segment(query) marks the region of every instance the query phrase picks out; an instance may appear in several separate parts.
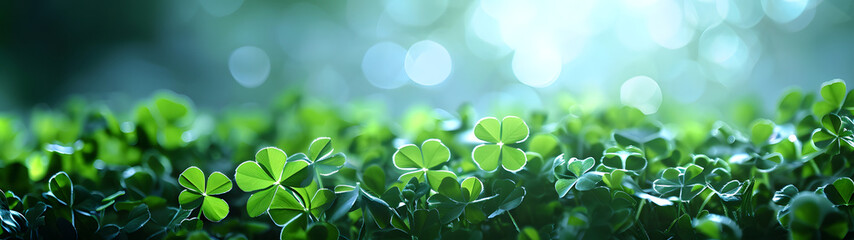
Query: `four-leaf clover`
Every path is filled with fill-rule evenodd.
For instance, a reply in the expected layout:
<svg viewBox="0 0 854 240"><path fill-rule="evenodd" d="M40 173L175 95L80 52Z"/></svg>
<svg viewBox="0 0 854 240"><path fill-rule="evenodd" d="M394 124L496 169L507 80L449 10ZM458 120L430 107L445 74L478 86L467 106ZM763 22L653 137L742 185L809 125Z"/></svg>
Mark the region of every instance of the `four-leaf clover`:
<svg viewBox="0 0 854 240"><path fill-rule="evenodd" d="M247 202L247 210L250 216L256 217L269 210L274 198L279 191L286 191L286 187L304 187L310 184L313 179L312 176L314 171L309 167L309 162L302 160L287 161L287 155L280 149L273 147L269 147L259 150L256 154L256 161L246 161L240 164L236 169L235 180L239 188L245 192L259 191L251 195Z"/></svg>
<svg viewBox="0 0 854 240"><path fill-rule="evenodd" d="M823 128L814 130L811 138L817 147L824 149L829 153L833 155L839 154L841 148L845 147L849 149L854 148L854 132L849 128L852 124L851 119L846 117L842 118L835 114L828 114L823 117L821 123ZM847 129L845 125L849 126Z"/></svg>
<svg viewBox="0 0 854 240"><path fill-rule="evenodd" d="M192 166L188 168L180 174L178 181L180 185L187 188L180 193L178 198L181 205L189 205L202 197L201 211L207 219L214 222L218 222L227 216L229 212L229 206L224 200L213 196L226 193L232 189L232 183L230 179L220 172L213 172L208 178L206 183L203 171L197 167Z"/></svg>
<svg viewBox="0 0 854 240"><path fill-rule="evenodd" d="M404 174L399 177L399 181L406 183L412 178L416 178L420 181L426 180L434 190L438 190L439 186L443 178L450 177L456 179L456 175L451 171L435 169L441 164L447 162L450 158L450 151L439 139L430 139L423 142L420 148L413 144L409 144L401 147L393 154L393 163L396 168L403 170L412 170Z"/></svg>
<svg viewBox="0 0 854 240"><path fill-rule="evenodd" d="M479 120L474 129L474 133L477 138L486 142L475 147L472 153L472 158L480 169L490 172L495 171L500 164L505 170L511 172L516 172L522 169L526 164L526 154L520 149L508 145L522 143L529 137L529 129L527 125L521 118L514 116L507 116L501 121L493 117L487 117Z"/></svg>

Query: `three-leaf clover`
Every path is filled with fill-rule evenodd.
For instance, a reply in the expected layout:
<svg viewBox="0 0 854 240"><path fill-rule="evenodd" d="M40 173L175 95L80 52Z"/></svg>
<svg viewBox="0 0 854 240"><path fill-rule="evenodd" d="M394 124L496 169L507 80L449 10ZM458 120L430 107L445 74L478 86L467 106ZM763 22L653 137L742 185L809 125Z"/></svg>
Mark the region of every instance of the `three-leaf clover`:
<svg viewBox="0 0 854 240"><path fill-rule="evenodd" d="M437 167L443 163L447 162L450 158L450 151L439 139L428 139L422 143L420 148L413 144L409 144L401 147L393 154L393 163L396 168L403 170L412 170L409 172L405 173L399 177L399 181L405 183L411 179L416 178L420 181L426 180L434 190L438 190L442 180L447 177L457 178L453 172L445 170L438 170Z"/></svg>
<svg viewBox="0 0 854 240"><path fill-rule="evenodd" d="M232 189L232 183L230 179L220 172L213 172L208 178L206 183L205 176L202 170L194 166L188 168L180 174L178 181L180 185L186 188L179 194L178 198L181 205L189 205L193 203L197 200L202 199L201 207L201 211L207 219L214 222L218 222L227 216L229 212L229 206L224 200L214 196L226 193Z"/></svg>
<svg viewBox="0 0 854 240"><path fill-rule="evenodd" d="M335 193L329 189L323 188L318 189L315 184L307 187L296 189L292 191L281 190L276 192L268 212L271 218L277 225L284 226L288 226L293 222L298 220L302 223L309 215L318 216L332 205L335 198Z"/></svg>
<svg viewBox="0 0 854 240"><path fill-rule="evenodd" d="M642 150L633 146L629 146L625 148L617 147L613 147L606 149L602 158L602 166L608 169L620 169L627 170L628 172L636 174L646 168L647 164L647 160L643 157L644 155Z"/></svg>
<svg viewBox="0 0 854 240"><path fill-rule="evenodd" d="M555 162L554 173L557 180L555 183L555 189L559 196L559 197L563 198L570 190L574 188L580 191L586 191L594 188L598 182L602 179L601 175L589 171L595 166L595 159L591 157L586 158L582 160L572 157L568 161L565 159L565 155L562 154L555 158Z"/></svg>
<svg viewBox="0 0 854 240"><path fill-rule="evenodd" d="M245 192L250 192L257 191L250 196L247 202L247 211L251 217L256 217L268 211L273 201L274 196L280 191L286 191L286 187L304 187L310 184L312 180L313 171L309 166L309 162L302 160L287 161L287 155L280 149L273 147L268 147L260 150L255 154L256 161L246 161L242 163L237 167L235 175L235 180L239 188Z"/></svg>
<svg viewBox="0 0 854 240"><path fill-rule="evenodd" d="M440 219L443 224L448 223L462 215L465 211L467 218L477 218L485 215L480 208L471 204L478 203L490 199L495 196L477 199L483 191L483 184L477 177L469 177L459 183L453 178L444 178L438 190L438 194L431 196L428 200L430 207L439 210Z"/></svg>
<svg viewBox="0 0 854 240"><path fill-rule="evenodd" d="M490 219L516 208L521 204L527 192L525 187L521 186L517 187L515 182L509 179L501 179L493 182L492 193L498 195L484 203L484 210L491 212L488 216Z"/></svg>
<svg viewBox="0 0 854 240"><path fill-rule="evenodd" d="M696 183L704 168L694 164L691 164L686 167L668 168L664 170L660 178L653 182L653 189L663 197L675 197L682 201L686 201L690 200L699 194L705 187L704 185Z"/></svg>
<svg viewBox="0 0 854 240"><path fill-rule="evenodd" d="M830 154L835 155L839 154L841 148L844 147L850 149L854 148L854 132L849 128L852 124L851 119L845 117L841 117L835 114L828 114L823 117L821 123L823 128L814 130L812 136L812 140L817 147L824 149Z"/></svg>
<svg viewBox="0 0 854 240"><path fill-rule="evenodd" d="M529 129L527 125L521 118L514 116L507 116L500 121L496 118L492 117L487 117L479 120L474 129L475 136L479 139L488 142L475 147L472 153L472 158L480 169L490 172L495 171L500 164L505 170L511 172L516 172L522 169L526 164L526 157L524 151L518 148L509 145L520 143L525 141L528 137L529 133Z"/></svg>
<svg viewBox="0 0 854 240"><path fill-rule="evenodd" d="M820 94L824 100L815 102L812 109L815 116L822 116L826 114L834 112L842 106L844 101L846 97L846 91L847 87L844 81L840 79L837 79L825 82L821 86L820 90Z"/></svg>
<svg viewBox="0 0 854 240"><path fill-rule="evenodd" d="M308 161L315 168L316 172L322 176L329 176L335 173L342 168L346 160L344 153L333 153L332 139L328 137L320 137L311 142L309 146L309 150L307 155L300 153L295 154L288 159L302 159Z"/></svg>

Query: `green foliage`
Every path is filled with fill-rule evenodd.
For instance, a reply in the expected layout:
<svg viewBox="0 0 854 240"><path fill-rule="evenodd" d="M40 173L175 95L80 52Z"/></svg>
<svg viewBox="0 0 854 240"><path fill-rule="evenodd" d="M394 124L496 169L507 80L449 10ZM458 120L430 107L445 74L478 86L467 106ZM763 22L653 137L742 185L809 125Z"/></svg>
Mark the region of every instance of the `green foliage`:
<svg viewBox="0 0 854 240"><path fill-rule="evenodd" d="M500 121L497 118L489 117L479 120L474 129L474 133L477 138L488 143L476 146L472 152L472 157L479 168L485 171L491 172L496 170L499 165L509 172L516 172L522 169L526 163L526 159L524 151L512 146L525 141L529 135L529 129L527 125L521 118L514 116L508 116Z"/></svg>
<svg viewBox="0 0 854 240"><path fill-rule="evenodd" d="M192 206L192 208L199 204L198 201L201 201L201 211L208 220L216 222L220 221L228 215L229 209L227 202L215 196L226 193L232 189L232 183L230 179L220 172L213 172L205 182L205 176L201 169L194 167L190 167L181 173L178 179L179 184L185 188L178 197L179 203L183 206Z"/></svg>
<svg viewBox="0 0 854 240"><path fill-rule="evenodd" d="M846 239L854 229L854 132L854 97L841 79L825 83L814 93L793 89L783 95L774 114L765 117L754 102L739 102L732 124L716 119L685 118L684 113L670 113L664 108L649 117L634 108L622 106L597 109L565 96L557 103L564 109L548 114L542 110L498 109L518 116L480 118L468 104L453 113L429 108L408 108L402 121L393 121L372 103L353 102L342 109L290 92L266 108L261 106L230 108L214 112L196 109L188 98L169 92L158 93L127 111L115 113L101 104L75 100L58 108L39 107L26 116L0 114L0 218L0 239L428 239L784 239ZM306 151L289 155L281 149L274 146ZM230 191L233 179L240 191ZM209 176L200 169L211 169Z"/></svg>

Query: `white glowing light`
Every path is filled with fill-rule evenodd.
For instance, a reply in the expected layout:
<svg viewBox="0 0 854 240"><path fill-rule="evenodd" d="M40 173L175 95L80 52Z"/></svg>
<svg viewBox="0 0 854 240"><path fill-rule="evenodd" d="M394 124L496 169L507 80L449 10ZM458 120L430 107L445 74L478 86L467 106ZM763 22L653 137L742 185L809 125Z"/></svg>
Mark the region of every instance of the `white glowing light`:
<svg viewBox="0 0 854 240"><path fill-rule="evenodd" d="M694 29L688 26L687 22L683 18L683 10L677 3L671 0L661 0L653 6L647 16L647 26L651 39L661 46L670 49L678 49L688 44L693 39Z"/></svg>
<svg viewBox="0 0 854 240"><path fill-rule="evenodd" d="M239 9L243 5L244 0L198 0L204 10L210 14L217 17L221 17L229 15L233 13Z"/></svg>
<svg viewBox="0 0 854 240"><path fill-rule="evenodd" d="M765 16L762 12L762 7L759 1L724 0L717 0L717 11L721 18L722 18L729 23L744 28L749 28L754 26Z"/></svg>
<svg viewBox="0 0 854 240"><path fill-rule="evenodd" d="M447 50L441 44L429 40L425 40L416 43L411 46L406 54L405 63L404 65L406 73L413 81L421 85L428 86L436 85L445 81L450 74L452 69L452 63L451 58Z"/></svg>
<svg viewBox="0 0 854 240"><path fill-rule="evenodd" d="M649 77L645 76L637 76L625 81L621 87L620 96L622 104L634 107L638 109L646 115L652 114L657 112L662 101L662 93L656 81Z"/></svg>
<svg viewBox="0 0 854 240"><path fill-rule="evenodd" d="M519 81L529 86L542 88L551 85L557 79L561 72L562 68L562 59L556 48L549 44L533 44L515 51L512 61L512 67L514 74Z"/></svg>
<svg viewBox="0 0 854 240"><path fill-rule="evenodd" d="M792 21L796 19L801 15L802 15L807 8L809 4L810 0L762 0L761 5L766 15L773 20L778 23L787 23Z"/></svg>
<svg viewBox="0 0 854 240"><path fill-rule="evenodd" d="M368 49L363 58L361 66L364 75L371 84L379 88L388 89L392 89L400 87L406 83L407 79L404 67L404 63L406 56L406 49L395 43L391 42L380 42Z"/></svg>
<svg viewBox="0 0 854 240"><path fill-rule="evenodd" d="M264 50L254 46L244 46L233 51L229 59L229 70L236 81L241 85L248 88L252 88L257 87L265 82L270 72L271 65L269 57Z"/></svg>
<svg viewBox="0 0 854 240"><path fill-rule="evenodd" d="M448 4L448 0L388 0L386 4L386 12L395 21L402 24L412 26L426 26L436 21L439 17L443 15L446 10Z"/></svg>

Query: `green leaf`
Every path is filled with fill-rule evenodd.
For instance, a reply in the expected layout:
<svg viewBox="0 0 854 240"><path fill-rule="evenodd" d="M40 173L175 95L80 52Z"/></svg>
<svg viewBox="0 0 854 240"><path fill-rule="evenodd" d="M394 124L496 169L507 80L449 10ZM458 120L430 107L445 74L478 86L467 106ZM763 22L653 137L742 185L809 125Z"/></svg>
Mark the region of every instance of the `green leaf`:
<svg viewBox="0 0 854 240"><path fill-rule="evenodd" d="M526 193L525 187L517 187L513 181L508 179L502 179L493 183L493 193L499 195L485 202L485 207L491 210L491 214L487 217L490 219L502 214L515 208L521 204Z"/></svg>
<svg viewBox="0 0 854 240"><path fill-rule="evenodd" d="M429 139L423 142L420 149L414 145L406 145L398 149L393 156L393 163L398 169L405 170L430 169L450 160L450 151L439 139Z"/></svg>
<svg viewBox="0 0 854 240"><path fill-rule="evenodd" d="M68 206L72 206L74 203L74 187L71 180L68 175L64 172L58 172L49 179L49 191L59 202Z"/></svg>
<svg viewBox="0 0 854 240"><path fill-rule="evenodd" d="M844 81L840 79L836 79L830 81L824 82L821 86L820 95L821 93L822 98L835 108L838 108L842 103L845 98L847 89Z"/></svg>
<svg viewBox="0 0 854 240"><path fill-rule="evenodd" d="M227 216L229 212L229 207L227 203L223 200L219 198L211 196L205 196L203 201L202 207L202 211L206 219L213 222L219 222Z"/></svg>
<svg viewBox="0 0 854 240"><path fill-rule="evenodd" d="M287 161L287 156L285 152L278 148L274 147L266 147L258 151L255 156L255 160L272 178L276 182L280 182L283 178L287 178L283 174L283 169L285 168Z"/></svg>
<svg viewBox="0 0 854 240"><path fill-rule="evenodd" d="M772 200L775 204L783 206L787 205L791 200L793 198L799 193L798 189L793 185L791 183L780 190L775 192L774 196L773 196Z"/></svg>
<svg viewBox="0 0 854 240"><path fill-rule="evenodd" d="M802 192L793 198L790 204L791 217L790 226L792 239L830 238L841 239L848 233L848 222L847 217L836 209L828 199L811 192Z"/></svg>
<svg viewBox="0 0 854 240"><path fill-rule="evenodd" d="M447 178L451 178L455 180L457 178L456 174L450 171L442 170L428 170L430 171L426 171L426 177L427 181L430 185L433 190L438 190L441 184L443 179Z"/></svg>
<svg viewBox="0 0 854 240"><path fill-rule="evenodd" d="M253 161L245 161L237 167L235 175L235 180L238 186L242 191L247 192L255 191L267 188L276 184L276 180L262 169L258 163Z"/></svg>
<svg viewBox="0 0 854 240"><path fill-rule="evenodd" d="M311 200L310 204L311 208L310 210L314 216L319 216L323 212L327 210L331 206L334 201L336 196L333 191L325 188L317 190Z"/></svg>
<svg viewBox="0 0 854 240"><path fill-rule="evenodd" d="M151 217L148 206L144 204L140 204L131 210L127 217L128 221L124 226L123 229L126 232L134 232L138 230L143 227L147 223L148 223Z"/></svg>
<svg viewBox="0 0 854 240"><path fill-rule="evenodd" d="M647 164L647 160L642 156L644 155L642 150L634 146L630 146L625 148L613 147L606 149L602 159L602 165L610 169L621 169L626 170L632 173L638 173L646 168Z"/></svg>
<svg viewBox="0 0 854 240"><path fill-rule="evenodd" d="M365 169L363 174L361 178L365 188L378 195L384 193L386 190L386 177L385 173L381 167L377 165L371 165Z"/></svg>
<svg viewBox="0 0 854 240"><path fill-rule="evenodd" d="M475 147L472 154L472 158L480 169L488 172L496 171L500 163L501 151L502 146L495 145L491 144L483 144Z"/></svg>
<svg viewBox="0 0 854 240"><path fill-rule="evenodd" d="M514 116L508 116L501 121L508 121L503 123L492 117L488 117L480 120L475 128L475 134L479 139L489 142L476 146L472 153L472 157L478 167L485 171L491 172L496 170L500 164L506 170L510 172L516 172L524 168L527 161L525 153L520 149L508 145L522 142L526 140L529 134L529 129L522 119Z"/></svg>
<svg viewBox="0 0 854 240"><path fill-rule="evenodd" d="M475 201L483 191L483 184L478 178L474 177L469 177L464 179L461 183L461 187L462 189L466 189L469 194L468 199L468 201Z"/></svg>
<svg viewBox="0 0 854 240"><path fill-rule="evenodd" d="M208 177L208 181L206 185L207 187L205 192L209 195L217 195L225 193L232 189L232 183L230 179L220 172L214 172Z"/></svg>
<svg viewBox="0 0 854 240"><path fill-rule="evenodd" d="M475 126L474 131L475 136L479 139L487 142L496 143L500 141L501 137L501 124L497 118L491 117L487 117L478 121Z"/></svg>
<svg viewBox="0 0 854 240"><path fill-rule="evenodd" d="M736 222L727 217L714 214L709 214L693 220L692 224L695 230L700 233L711 239L733 240L742 239L742 231Z"/></svg>
<svg viewBox="0 0 854 240"><path fill-rule="evenodd" d="M753 122L751 126L751 140L755 146L759 146L763 145L768 142L774 131L775 124L767 119L758 119Z"/></svg>
<svg viewBox="0 0 854 240"><path fill-rule="evenodd" d="M421 167L430 169L448 161L450 158L450 151L440 140L436 139L428 139L422 143L421 151L423 158L423 163Z"/></svg>
<svg viewBox="0 0 854 240"><path fill-rule="evenodd" d="M502 167L506 170L510 172L517 172L523 169L527 162L527 159L525 154L521 149L507 146L502 146L500 160L502 163Z"/></svg>
<svg viewBox="0 0 854 240"><path fill-rule="evenodd" d="M675 197L682 201L689 201L699 194L705 189L703 185L694 183L692 180L699 176L703 172L703 168L695 164L691 164L687 167L668 168L664 170L661 177L653 182L653 189L663 197Z"/></svg>
<svg viewBox="0 0 854 240"><path fill-rule="evenodd" d="M343 167L346 162L346 157L344 153L337 153L330 156L317 160L314 164L319 174L323 176L329 176L339 171Z"/></svg>
<svg viewBox="0 0 854 240"><path fill-rule="evenodd" d="M339 239L339 230L334 225L327 223L320 222L314 224L308 229L306 234L308 239L317 240L335 240Z"/></svg>
<svg viewBox="0 0 854 240"><path fill-rule="evenodd" d="M273 222L280 226L283 226L295 219L301 217L305 214L305 209L294 194L289 191L280 190L276 192L268 212Z"/></svg>
<svg viewBox="0 0 854 240"><path fill-rule="evenodd" d="M285 186L300 187L304 187L309 185L313 181L314 175L314 170L309 167L310 165L307 161L301 160L296 160L298 161L289 162L285 165L281 177L280 184Z"/></svg>
<svg viewBox="0 0 854 240"><path fill-rule="evenodd" d="M565 159L565 155L562 154L554 159L555 164L554 171L555 177L558 178L555 183L555 189L559 197L564 198L572 188L576 189L580 191L586 191L595 187L598 182L602 179L601 175L586 172L592 169L595 164L595 159L589 157L582 160L572 157L568 161Z"/></svg>
<svg viewBox="0 0 854 240"><path fill-rule="evenodd" d="M205 193L205 181L204 174L201 169L197 167L191 166L181 173L178 180L180 185L192 191L199 193Z"/></svg>
<svg viewBox="0 0 854 240"><path fill-rule="evenodd" d="M334 150L331 143L331 138L327 137L320 137L311 142L309 146L308 157L311 162L314 162L327 156Z"/></svg>
<svg viewBox="0 0 854 240"><path fill-rule="evenodd" d="M189 208L193 208L197 206L194 202L202 197L202 195L191 190L185 189L179 195L178 200L179 198L179 203L183 206L188 206Z"/></svg>
<svg viewBox="0 0 854 240"><path fill-rule="evenodd" d="M585 173L591 170L595 164L595 160L591 157L587 157L586 159L580 160L575 158L571 158L568 162L566 168L572 173L576 176L580 176Z"/></svg>
<svg viewBox="0 0 854 240"><path fill-rule="evenodd" d="M500 141L506 144L519 143L525 141L528 137L529 133L529 129L527 125L521 118L514 116L506 116L502 121L501 126Z"/></svg>
<svg viewBox="0 0 854 240"><path fill-rule="evenodd" d="M401 147L393 154L393 163L396 168L403 170L413 170L422 168L423 160L422 154L420 149L416 145L412 144L408 144Z"/></svg>
<svg viewBox="0 0 854 240"><path fill-rule="evenodd" d="M267 211L270 207L272 203L274 197L278 191L287 191L281 186L276 186L255 193L250 196L247 201L246 208L247 206L247 211L250 217L256 217L261 215Z"/></svg>
<svg viewBox="0 0 854 240"><path fill-rule="evenodd" d="M846 206L850 206L854 205L854 201L852 201L852 195L854 195L854 182L851 178L845 177L836 179L832 184L827 185L824 189L824 193L828 200L830 200L833 204L837 205Z"/></svg>

